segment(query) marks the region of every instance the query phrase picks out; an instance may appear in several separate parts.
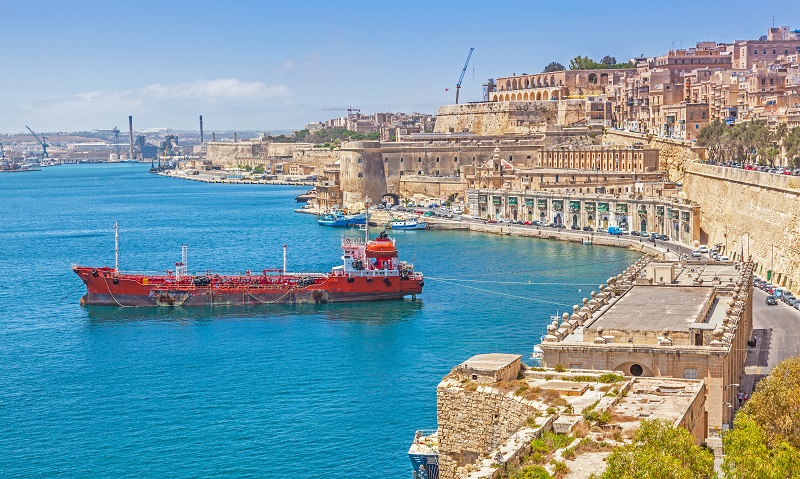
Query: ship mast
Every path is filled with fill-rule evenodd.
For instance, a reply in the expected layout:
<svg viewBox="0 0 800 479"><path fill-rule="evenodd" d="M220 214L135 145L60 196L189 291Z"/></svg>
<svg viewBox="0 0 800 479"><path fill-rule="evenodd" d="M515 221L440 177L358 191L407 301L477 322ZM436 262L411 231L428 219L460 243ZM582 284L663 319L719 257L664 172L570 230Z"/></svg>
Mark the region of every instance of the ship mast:
<svg viewBox="0 0 800 479"><path fill-rule="evenodd" d="M285 277L287 270L287 246L285 243L283 246L283 274Z"/></svg>
<svg viewBox="0 0 800 479"><path fill-rule="evenodd" d="M119 274L119 245L118 222L115 222L114 226L115 230L115 272Z"/></svg>
<svg viewBox="0 0 800 479"><path fill-rule="evenodd" d="M365 243L369 241L369 205L371 201L371 197L366 197L365 200L366 211L365 216L366 216L365 221Z"/></svg>

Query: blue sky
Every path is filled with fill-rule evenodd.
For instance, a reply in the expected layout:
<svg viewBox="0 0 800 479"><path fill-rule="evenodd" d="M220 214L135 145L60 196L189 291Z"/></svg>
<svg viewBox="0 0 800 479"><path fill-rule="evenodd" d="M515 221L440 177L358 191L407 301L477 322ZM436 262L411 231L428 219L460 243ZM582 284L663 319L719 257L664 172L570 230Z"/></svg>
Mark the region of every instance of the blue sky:
<svg viewBox="0 0 800 479"><path fill-rule="evenodd" d="M127 115L133 115L136 129L154 128L197 129L197 115L203 114L206 131L239 129L262 130L296 129L309 122L337 116L342 112L323 110L351 105L367 113L378 111L419 111L435 113L439 105L453 102L455 86L470 46L476 49L462 86L461 101L480 100L482 84L487 78L540 71L551 59L567 65L570 58L580 54L598 59L609 53L621 61L640 54L657 55L673 48L689 47L702 40L732 41L759 37L772 23L800 28L800 7L790 1L728 2L693 1L653 2L631 1L602 2L532 1L475 2L469 1L229 1L4 1L0 2L0 132L22 132L26 124L39 131L69 131L127 126Z"/></svg>

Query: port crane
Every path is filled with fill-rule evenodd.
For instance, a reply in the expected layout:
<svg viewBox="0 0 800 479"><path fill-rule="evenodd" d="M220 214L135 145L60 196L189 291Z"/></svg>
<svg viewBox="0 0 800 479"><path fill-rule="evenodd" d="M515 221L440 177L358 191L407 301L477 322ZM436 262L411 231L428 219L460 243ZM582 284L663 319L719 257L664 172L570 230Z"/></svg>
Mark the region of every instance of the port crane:
<svg viewBox="0 0 800 479"><path fill-rule="evenodd" d="M360 113L360 109L356 108L352 108L352 106L350 106L346 108L342 107L338 108L325 108L322 110L335 111L347 111L348 113L348 118L352 117L353 112L357 112Z"/></svg>
<svg viewBox="0 0 800 479"><path fill-rule="evenodd" d="M47 151L47 147L49 146L46 142L47 138L43 136L43 137L40 138L31 128L26 125L26 127L39 143L41 145L42 149L42 158L49 158L48 152Z"/></svg>
<svg viewBox="0 0 800 479"><path fill-rule="evenodd" d="M468 67L472 54L474 50L473 46L469 51L466 61L459 78L458 82L456 86L456 94L455 103L458 104L459 98L459 93L463 79Z"/></svg>

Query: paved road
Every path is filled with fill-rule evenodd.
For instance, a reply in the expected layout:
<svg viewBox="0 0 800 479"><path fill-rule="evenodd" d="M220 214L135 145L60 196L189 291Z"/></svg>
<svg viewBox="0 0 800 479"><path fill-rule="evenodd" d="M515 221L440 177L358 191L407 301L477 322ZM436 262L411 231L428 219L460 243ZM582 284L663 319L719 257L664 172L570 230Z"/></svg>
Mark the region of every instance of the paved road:
<svg viewBox="0 0 800 479"><path fill-rule="evenodd" d="M800 354L800 311L793 308L779 301L777 305L770 306L765 304L767 294L760 290L754 289L753 310L754 334L757 339L757 347L748 349L744 378L740 381L743 391L750 393L757 382L771 371L773 367L785 358Z"/></svg>

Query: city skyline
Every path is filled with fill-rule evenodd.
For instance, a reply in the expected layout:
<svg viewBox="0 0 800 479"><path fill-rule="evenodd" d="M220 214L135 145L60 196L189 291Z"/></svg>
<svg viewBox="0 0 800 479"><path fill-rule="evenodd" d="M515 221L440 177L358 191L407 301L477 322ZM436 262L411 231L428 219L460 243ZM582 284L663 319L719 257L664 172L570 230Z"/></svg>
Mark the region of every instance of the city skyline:
<svg viewBox="0 0 800 479"><path fill-rule="evenodd" d="M788 1L764 2L758 12L748 12L745 2L716 2L712 5L677 1L663 11L646 11L635 2L620 2L612 9L584 10L571 5L506 2L498 6L459 2L432 5L414 1L390 8L375 8L368 2L349 2L347 6L307 3L299 6L240 1L224 8L213 2L142 2L112 5L90 2L37 2L7 6L4 17L5 73L0 79L0 105L8 114L0 116L0 132L21 133L27 124L37 131L70 131L127 126L127 115L133 115L136 129L156 128L197 129L197 116L203 114L206 130L284 130L347 113L335 108L360 108L362 112L397 111L435 113L440 105L454 102L455 86L471 46L476 49L462 84L461 103L482 99L482 85L488 78L541 71L551 60L566 65L578 54L598 59L609 54L621 62L638 55L654 56L706 40L722 42L759 38L772 23L800 28L800 20ZM653 28L652 17L668 28Z"/></svg>

